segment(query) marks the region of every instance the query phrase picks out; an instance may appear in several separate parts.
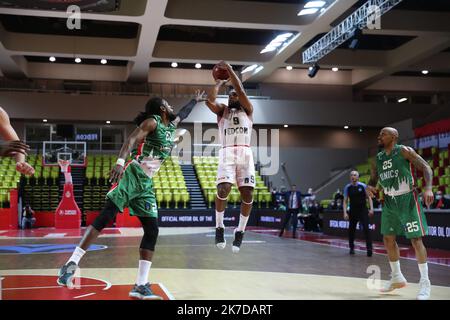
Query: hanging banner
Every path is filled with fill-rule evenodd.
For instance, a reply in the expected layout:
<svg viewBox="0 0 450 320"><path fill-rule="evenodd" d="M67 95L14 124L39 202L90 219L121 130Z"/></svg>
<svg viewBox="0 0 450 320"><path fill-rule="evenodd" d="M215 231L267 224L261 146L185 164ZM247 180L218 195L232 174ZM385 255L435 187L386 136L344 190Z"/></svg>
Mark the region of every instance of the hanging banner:
<svg viewBox="0 0 450 320"><path fill-rule="evenodd" d="M420 138L422 137L434 135L439 135L437 134L448 132L450 127L450 117L449 119L445 119L434 122L415 129L414 128L415 136L416 138Z"/></svg>
<svg viewBox="0 0 450 320"><path fill-rule="evenodd" d="M450 132L445 132L447 133L442 133L438 135L438 138L439 148L448 148L448 146L450 143Z"/></svg>
<svg viewBox="0 0 450 320"><path fill-rule="evenodd" d="M431 135L433 136L428 136L416 139L415 140L415 145L416 149L422 148L421 149L432 147L438 147L439 142L438 141L438 135Z"/></svg>

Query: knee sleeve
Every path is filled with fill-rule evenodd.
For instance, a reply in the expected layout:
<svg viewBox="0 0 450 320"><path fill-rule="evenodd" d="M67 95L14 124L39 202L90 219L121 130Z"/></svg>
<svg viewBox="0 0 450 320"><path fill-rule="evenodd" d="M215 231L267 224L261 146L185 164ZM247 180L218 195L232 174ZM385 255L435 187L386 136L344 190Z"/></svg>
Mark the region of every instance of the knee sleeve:
<svg viewBox="0 0 450 320"><path fill-rule="evenodd" d="M116 215L119 211L119 209L112 201L108 199L106 202L104 207L102 211L99 216L95 219L92 225L98 232L102 231L111 220L113 220Z"/></svg>
<svg viewBox="0 0 450 320"><path fill-rule="evenodd" d="M157 222L157 218L147 217L139 217L140 220L144 231L144 235L139 248L149 250L154 252L159 232L159 230Z"/></svg>

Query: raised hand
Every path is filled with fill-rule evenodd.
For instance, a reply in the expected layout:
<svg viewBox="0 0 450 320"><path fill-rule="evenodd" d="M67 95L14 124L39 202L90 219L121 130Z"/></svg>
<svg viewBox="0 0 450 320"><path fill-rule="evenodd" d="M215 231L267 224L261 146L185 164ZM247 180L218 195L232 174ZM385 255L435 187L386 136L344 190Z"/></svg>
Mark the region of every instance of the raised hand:
<svg viewBox="0 0 450 320"><path fill-rule="evenodd" d="M25 162L18 162L16 165L16 170L22 174L29 176L33 175L35 172L34 168L29 164Z"/></svg>
<svg viewBox="0 0 450 320"><path fill-rule="evenodd" d="M0 156L8 156L10 157L20 153L26 156L28 154L25 152L30 150L30 147L21 141L4 141L0 142Z"/></svg>
<svg viewBox="0 0 450 320"><path fill-rule="evenodd" d="M221 60L218 64L219 67L230 70L231 69L232 71L232 66L228 63L222 60L222 62Z"/></svg>
<svg viewBox="0 0 450 320"><path fill-rule="evenodd" d="M202 101L206 101L207 99L206 94L205 96L205 91L200 91L198 88L195 92L195 100L198 102Z"/></svg>

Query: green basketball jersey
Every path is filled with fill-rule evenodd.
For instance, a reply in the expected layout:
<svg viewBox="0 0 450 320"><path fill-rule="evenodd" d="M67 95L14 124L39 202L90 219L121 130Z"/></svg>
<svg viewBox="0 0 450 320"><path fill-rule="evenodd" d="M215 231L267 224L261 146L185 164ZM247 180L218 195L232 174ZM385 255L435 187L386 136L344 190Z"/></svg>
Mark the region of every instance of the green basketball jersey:
<svg viewBox="0 0 450 320"><path fill-rule="evenodd" d="M167 126L162 122L161 116L153 115L149 118L156 120L157 124L155 131L146 137L138 146L138 147L131 152L131 156L133 161L137 162L147 175L151 177L158 171L163 161L170 156L174 143L176 127L171 121Z"/></svg>
<svg viewBox="0 0 450 320"><path fill-rule="evenodd" d="M384 150L377 155L376 160L377 171L379 178L379 183L383 188L385 195L396 196L411 192L414 188L414 179L410 162L401 155L401 151L402 145L396 145L388 156Z"/></svg>

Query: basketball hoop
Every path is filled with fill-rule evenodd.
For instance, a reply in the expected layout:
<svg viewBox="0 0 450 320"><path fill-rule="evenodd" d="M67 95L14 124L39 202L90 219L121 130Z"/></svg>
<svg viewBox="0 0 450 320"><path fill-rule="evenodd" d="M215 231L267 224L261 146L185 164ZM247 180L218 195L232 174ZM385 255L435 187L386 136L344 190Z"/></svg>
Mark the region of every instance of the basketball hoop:
<svg viewBox="0 0 450 320"><path fill-rule="evenodd" d="M58 163L61 169L61 172L65 173L68 172L68 169L71 163L71 160L58 159Z"/></svg>
<svg viewBox="0 0 450 320"><path fill-rule="evenodd" d="M86 167L86 142L72 141L44 141L43 143L42 154L43 166L61 166L59 160L61 159L66 160L70 160L70 167Z"/></svg>

